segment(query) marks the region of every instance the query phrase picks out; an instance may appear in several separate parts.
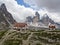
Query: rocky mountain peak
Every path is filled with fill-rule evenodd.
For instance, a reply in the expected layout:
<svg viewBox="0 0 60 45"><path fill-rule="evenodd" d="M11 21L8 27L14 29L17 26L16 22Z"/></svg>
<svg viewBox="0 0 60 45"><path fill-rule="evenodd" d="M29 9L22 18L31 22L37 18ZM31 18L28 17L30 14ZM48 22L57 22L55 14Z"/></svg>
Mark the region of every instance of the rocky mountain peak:
<svg viewBox="0 0 60 45"><path fill-rule="evenodd" d="M9 27L11 25L9 24L14 24L14 22L16 22L12 16L12 14L8 12L6 7L4 3L2 4L1 4L0 8L0 28L1 26L4 27ZM2 24L4 24L4 26L1 25Z"/></svg>
<svg viewBox="0 0 60 45"><path fill-rule="evenodd" d="M45 13L43 17L48 17L49 18L48 14L46 12L46 15Z"/></svg>
<svg viewBox="0 0 60 45"><path fill-rule="evenodd" d="M4 11L7 11L5 4L3 4L5 3L1 4L0 9Z"/></svg>
<svg viewBox="0 0 60 45"><path fill-rule="evenodd" d="M41 20L43 24L44 23L46 25L50 24L48 23L54 24L55 22L51 19L49 18L48 14L44 14L44 15Z"/></svg>

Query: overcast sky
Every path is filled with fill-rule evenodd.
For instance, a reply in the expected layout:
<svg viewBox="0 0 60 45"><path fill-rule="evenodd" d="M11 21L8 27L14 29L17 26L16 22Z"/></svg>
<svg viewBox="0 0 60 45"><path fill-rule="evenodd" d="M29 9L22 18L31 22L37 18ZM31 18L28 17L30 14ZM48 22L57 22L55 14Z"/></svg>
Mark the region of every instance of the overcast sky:
<svg viewBox="0 0 60 45"><path fill-rule="evenodd" d="M15 20L16 19L18 22L25 21L26 17L29 16L34 16L36 10L37 11L38 11L41 16L43 16L46 12L50 18L56 22L60 23L60 0L0 0L0 4L5 3L6 6L8 11L11 13Z"/></svg>

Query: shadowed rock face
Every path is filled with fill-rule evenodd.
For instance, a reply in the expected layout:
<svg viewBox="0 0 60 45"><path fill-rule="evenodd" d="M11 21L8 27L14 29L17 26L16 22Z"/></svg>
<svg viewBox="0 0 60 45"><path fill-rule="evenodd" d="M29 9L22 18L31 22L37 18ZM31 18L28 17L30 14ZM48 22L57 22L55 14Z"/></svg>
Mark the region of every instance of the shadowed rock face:
<svg viewBox="0 0 60 45"><path fill-rule="evenodd" d="M41 21L43 23L46 25L50 24L48 23L54 24L55 22L51 19L49 17L46 13L42 18Z"/></svg>
<svg viewBox="0 0 60 45"><path fill-rule="evenodd" d="M58 28L60 28L60 24L59 24L55 22L51 19L49 17L46 13L43 17L42 16L41 22L47 26L49 25L49 23L53 24Z"/></svg>
<svg viewBox="0 0 60 45"><path fill-rule="evenodd" d="M14 22L16 22L13 18L11 14L8 12L6 7L5 4L1 4L0 9L0 25L1 23L6 25L7 27L10 26L8 22L7 22L5 18L6 17L9 22L12 24L14 24ZM4 15L6 16L4 17L3 15Z"/></svg>

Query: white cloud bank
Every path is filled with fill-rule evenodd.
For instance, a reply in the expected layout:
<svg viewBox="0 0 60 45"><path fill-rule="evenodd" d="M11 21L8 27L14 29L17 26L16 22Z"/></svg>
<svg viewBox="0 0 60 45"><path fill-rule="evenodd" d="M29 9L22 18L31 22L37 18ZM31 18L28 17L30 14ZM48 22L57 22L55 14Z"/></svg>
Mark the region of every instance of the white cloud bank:
<svg viewBox="0 0 60 45"><path fill-rule="evenodd" d="M24 0L26 4L27 2L30 6L31 4L31 7L33 8L27 8L18 4L17 1L13 0L0 0L0 4L5 3L6 6L8 11L11 13L14 18L15 20L16 18L16 21L20 22L25 21L26 17L29 16L34 16L35 12L35 10L31 9L34 8L39 9L40 7L39 3L40 5L39 1L40 3L41 0ZM52 18L52 20L54 20L56 22L60 22L59 18L60 20L60 15L57 13L51 13L47 11L49 10L38 10L38 11L42 17L43 15L43 14L47 13L50 18ZM44 6L46 7L48 6ZM52 10L54 10L53 8ZM43 2L44 1L42 1L42 2ZM38 3L37 4L37 2L38 2ZM42 5L42 7L43 7L43 6ZM49 8L47 8L47 9L48 9ZM56 8L56 10L57 10L57 9Z"/></svg>
<svg viewBox="0 0 60 45"><path fill-rule="evenodd" d="M15 19L17 20L15 21L21 22L26 20L24 19L28 16L34 16L35 11L33 9L24 7L25 6L18 5L17 1L13 0L0 0L1 3L0 4L5 3L6 6L8 11L11 13L14 18Z"/></svg>
<svg viewBox="0 0 60 45"><path fill-rule="evenodd" d="M43 13L47 12L50 18L56 22L59 22L60 24L60 0L24 0L24 2L32 6L33 8L38 7L38 9L41 8L39 9L43 8L47 10L46 11L42 11L42 13Z"/></svg>

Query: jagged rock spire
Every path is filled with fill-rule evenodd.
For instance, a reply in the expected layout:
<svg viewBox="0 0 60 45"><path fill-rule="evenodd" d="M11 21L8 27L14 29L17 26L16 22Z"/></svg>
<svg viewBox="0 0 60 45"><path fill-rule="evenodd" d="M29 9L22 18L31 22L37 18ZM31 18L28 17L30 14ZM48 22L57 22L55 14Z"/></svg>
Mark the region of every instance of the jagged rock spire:
<svg viewBox="0 0 60 45"><path fill-rule="evenodd" d="M12 16L12 14L8 12L8 11L4 3L2 5L1 3L0 10L0 24L2 22L6 24L7 26L11 26L10 25L9 23L14 24L14 22L16 22Z"/></svg>
<svg viewBox="0 0 60 45"><path fill-rule="evenodd" d="M5 4L3 4L5 3L1 4L0 8L2 9L0 10L7 11Z"/></svg>

